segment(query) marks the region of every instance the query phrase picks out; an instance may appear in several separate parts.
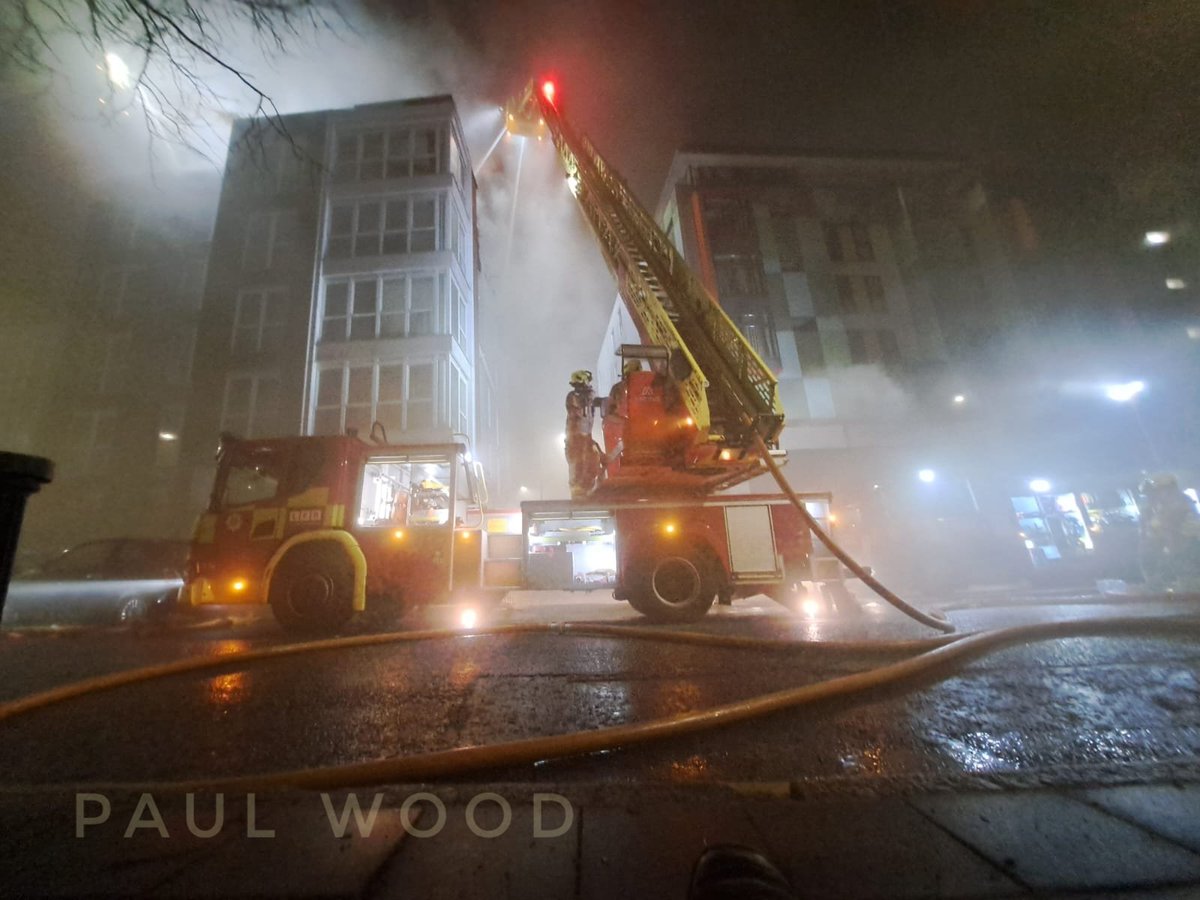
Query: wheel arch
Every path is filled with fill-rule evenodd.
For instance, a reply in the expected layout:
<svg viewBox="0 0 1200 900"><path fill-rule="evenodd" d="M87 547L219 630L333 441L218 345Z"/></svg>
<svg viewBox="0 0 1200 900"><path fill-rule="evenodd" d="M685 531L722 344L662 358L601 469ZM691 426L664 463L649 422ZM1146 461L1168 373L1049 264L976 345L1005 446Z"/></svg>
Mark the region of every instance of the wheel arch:
<svg viewBox="0 0 1200 900"><path fill-rule="evenodd" d="M352 535L345 531L333 529L322 529L298 534L288 539L276 549L264 571L261 588L261 596L264 603L270 596L271 583L277 568L287 554L299 546L315 542L329 542L338 545L350 561L353 571L353 586L352 609L358 613L365 609L367 563L360 545Z"/></svg>

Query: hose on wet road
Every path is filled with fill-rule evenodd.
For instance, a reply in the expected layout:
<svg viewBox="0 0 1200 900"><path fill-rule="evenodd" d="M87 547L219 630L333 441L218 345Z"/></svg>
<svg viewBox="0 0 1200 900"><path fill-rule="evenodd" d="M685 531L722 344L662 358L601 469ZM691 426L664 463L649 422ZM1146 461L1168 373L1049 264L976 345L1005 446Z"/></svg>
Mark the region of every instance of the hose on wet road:
<svg viewBox="0 0 1200 900"><path fill-rule="evenodd" d="M927 626L946 633L952 633L957 629L947 619L939 618L919 610L901 598L876 579L871 572L851 557L820 525L808 511L805 503L792 488L761 437L756 435L757 451L781 490L797 510L809 529L834 556L845 567L883 600L905 615Z"/></svg>
<svg viewBox="0 0 1200 900"><path fill-rule="evenodd" d="M90 784L91 789L162 791L230 791L261 792L286 789L333 790L376 785L438 781L684 737L789 710L876 699L884 693L912 690L951 676L969 662L1012 645L1070 637L1147 636L1172 639L1200 637L1200 618L1166 617L1125 617L1091 619L1020 626L967 635L935 638L924 641L876 642L873 647L903 653L922 650L910 657L858 673L640 723L348 764L270 773L143 784ZM713 646L745 647L746 639L618 626L518 625L463 631L431 631L356 636L252 650L217 657L187 660L85 680L0 705L1 722L76 698L184 673L241 666L251 662L356 647L481 635L553 634L563 636L600 636L693 642ZM794 642L794 649L807 652L821 643ZM779 642L750 641L754 646L778 648ZM839 650L856 645L829 645Z"/></svg>

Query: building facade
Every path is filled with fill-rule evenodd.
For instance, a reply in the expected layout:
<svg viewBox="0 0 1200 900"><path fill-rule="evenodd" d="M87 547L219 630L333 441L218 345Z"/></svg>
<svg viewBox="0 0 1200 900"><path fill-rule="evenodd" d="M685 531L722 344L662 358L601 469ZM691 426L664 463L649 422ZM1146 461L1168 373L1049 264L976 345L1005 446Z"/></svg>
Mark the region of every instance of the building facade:
<svg viewBox="0 0 1200 900"><path fill-rule="evenodd" d="M958 161L678 152L659 203L659 221L692 267L777 376L787 424L781 439L794 487L832 491L843 520L841 538L898 583L938 588L1053 571L1123 578L1136 573L1136 486L1143 470L1168 467L1189 487L1194 479L1187 448L1194 446L1194 372L1186 312L1190 272L1178 259L1188 231L1181 225L1139 228L1117 215L1122 205L1102 177L979 170ZM602 390L617 377L616 346L638 338L621 302L616 303L597 365ZM1111 385L1144 385L1147 397L1115 404ZM1163 268L1158 278L1146 277L1151 262ZM772 489L759 480L745 489Z"/></svg>
<svg viewBox="0 0 1200 900"><path fill-rule="evenodd" d="M21 392L42 411L25 419L34 439L23 448L54 459L56 476L31 507L22 541L35 556L96 537L183 535L176 495L180 461L179 453L212 217L213 180L208 177L171 176L155 192L94 199L81 210L78 245L82 250L68 270L69 289L57 301L56 328L25 333L18 359L31 357L36 363Z"/></svg>
<svg viewBox="0 0 1200 900"><path fill-rule="evenodd" d="M689 264L776 375L787 424L780 441L788 456L788 475L796 489L832 491L842 522L842 539L902 582L919 583L921 574L908 567L909 558L926 558L930 573L947 564L939 556L945 528L979 531L979 545L986 547L988 535L1004 534L1002 551L991 556L1020 564L1021 552L1007 501L1012 485L983 481L971 466L982 462L980 447L992 447L991 420L979 416L982 373L977 359L995 335L1015 333L1029 327L1005 253L1004 238L977 173L960 161L946 160L679 152L674 159L658 208L659 221ZM597 364L601 391L617 377L616 345L638 339L622 303L617 301ZM774 490L769 480L756 479L739 490Z"/></svg>
<svg viewBox="0 0 1200 900"><path fill-rule="evenodd" d="M259 119L235 123L218 213L202 313L186 438L193 469L192 503L202 502L211 476L211 459L221 431L247 436L357 432L365 439L378 421L392 443L476 439L479 390L490 391L490 379L481 376L477 343L475 183L458 116L450 96L384 103L284 117L285 134Z"/></svg>
<svg viewBox="0 0 1200 900"><path fill-rule="evenodd" d="M864 482L860 465L879 449L905 444L911 436L955 425L954 397L964 390L954 374L960 349L970 344L977 330L994 330L973 313L982 308L995 324L1016 317L1009 275L976 178L957 162L678 152L659 205L659 220L687 261L775 373L788 423L782 443L803 469L832 488L855 491ZM624 307L617 303L597 366L603 387L617 376L613 343L634 338Z"/></svg>

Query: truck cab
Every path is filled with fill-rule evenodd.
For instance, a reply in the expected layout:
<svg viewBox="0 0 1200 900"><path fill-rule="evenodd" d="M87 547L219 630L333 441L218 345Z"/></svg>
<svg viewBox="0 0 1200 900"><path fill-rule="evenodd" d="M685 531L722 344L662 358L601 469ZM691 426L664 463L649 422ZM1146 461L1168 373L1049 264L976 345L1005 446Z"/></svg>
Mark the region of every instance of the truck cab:
<svg viewBox="0 0 1200 900"><path fill-rule="evenodd" d="M193 538L185 596L190 605L229 604L269 604L284 626L301 631L329 631L369 606L395 615L414 605L437 601L456 589L468 589L480 585L486 491L480 467L463 444L409 445L370 444L352 436L324 437L312 436L255 440L223 439L210 505L197 524Z"/></svg>

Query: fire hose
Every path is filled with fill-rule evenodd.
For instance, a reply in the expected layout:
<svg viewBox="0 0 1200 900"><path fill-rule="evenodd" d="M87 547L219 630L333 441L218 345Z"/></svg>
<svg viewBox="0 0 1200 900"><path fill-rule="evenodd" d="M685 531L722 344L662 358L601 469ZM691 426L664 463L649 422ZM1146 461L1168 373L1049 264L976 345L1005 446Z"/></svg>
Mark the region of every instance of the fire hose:
<svg viewBox="0 0 1200 900"><path fill-rule="evenodd" d="M905 652L929 647L909 658L857 673L716 706L639 723L349 764L262 774L187 780L163 783L94 785L112 790L199 791L264 791L284 789L330 790L394 783L427 782L617 749L696 734L790 709L809 708L836 700L864 702L884 692L918 688L953 674L964 664L1010 645L1068 637L1145 635L1172 638L1200 636L1200 619L1177 617L1122 617L1019 626L967 635L873 645L875 649ZM550 634L666 640L716 646L745 647L744 639L615 626L569 625L518 625L479 629L473 632L433 631L356 636L252 650L223 656L186 660L88 679L0 705L0 721L8 721L68 700L126 686L196 671L223 669L300 654L483 634ZM792 647L807 652L819 643L795 642ZM764 642L779 649L781 642ZM856 646L840 644L834 650Z"/></svg>
<svg viewBox="0 0 1200 900"><path fill-rule="evenodd" d="M1018 626L984 632L901 641L813 642L764 639L661 630L656 628L561 623L493 626L466 630L433 630L360 635L248 650L236 653L174 662L94 677L0 704L0 723L75 699L163 678L204 671L222 670L309 653L464 637L543 634L647 640L717 647L811 653L823 651L909 655L903 659L861 672L645 722L355 763L261 774L185 780L163 783L94 785L111 789L174 791L263 791L283 789L332 790L393 783L429 782L613 750L692 735L784 711L840 702L865 702L888 692L916 689L952 675L968 662L1012 645L1070 637L1143 635L1171 639L1200 636L1200 617L1101 618ZM769 470L814 533L844 565L887 602L918 621L947 633L954 626L914 609L882 585L828 536L815 522L760 440L759 445Z"/></svg>
<svg viewBox="0 0 1200 900"><path fill-rule="evenodd" d="M906 602L876 579L873 574L855 560L825 531L808 511L804 502L795 492L775 461L761 436L756 435L757 448L760 456L780 488L797 510L809 529L842 564L882 599L907 616L927 626L946 633L955 632L955 626L944 619L940 619L919 610Z"/></svg>

